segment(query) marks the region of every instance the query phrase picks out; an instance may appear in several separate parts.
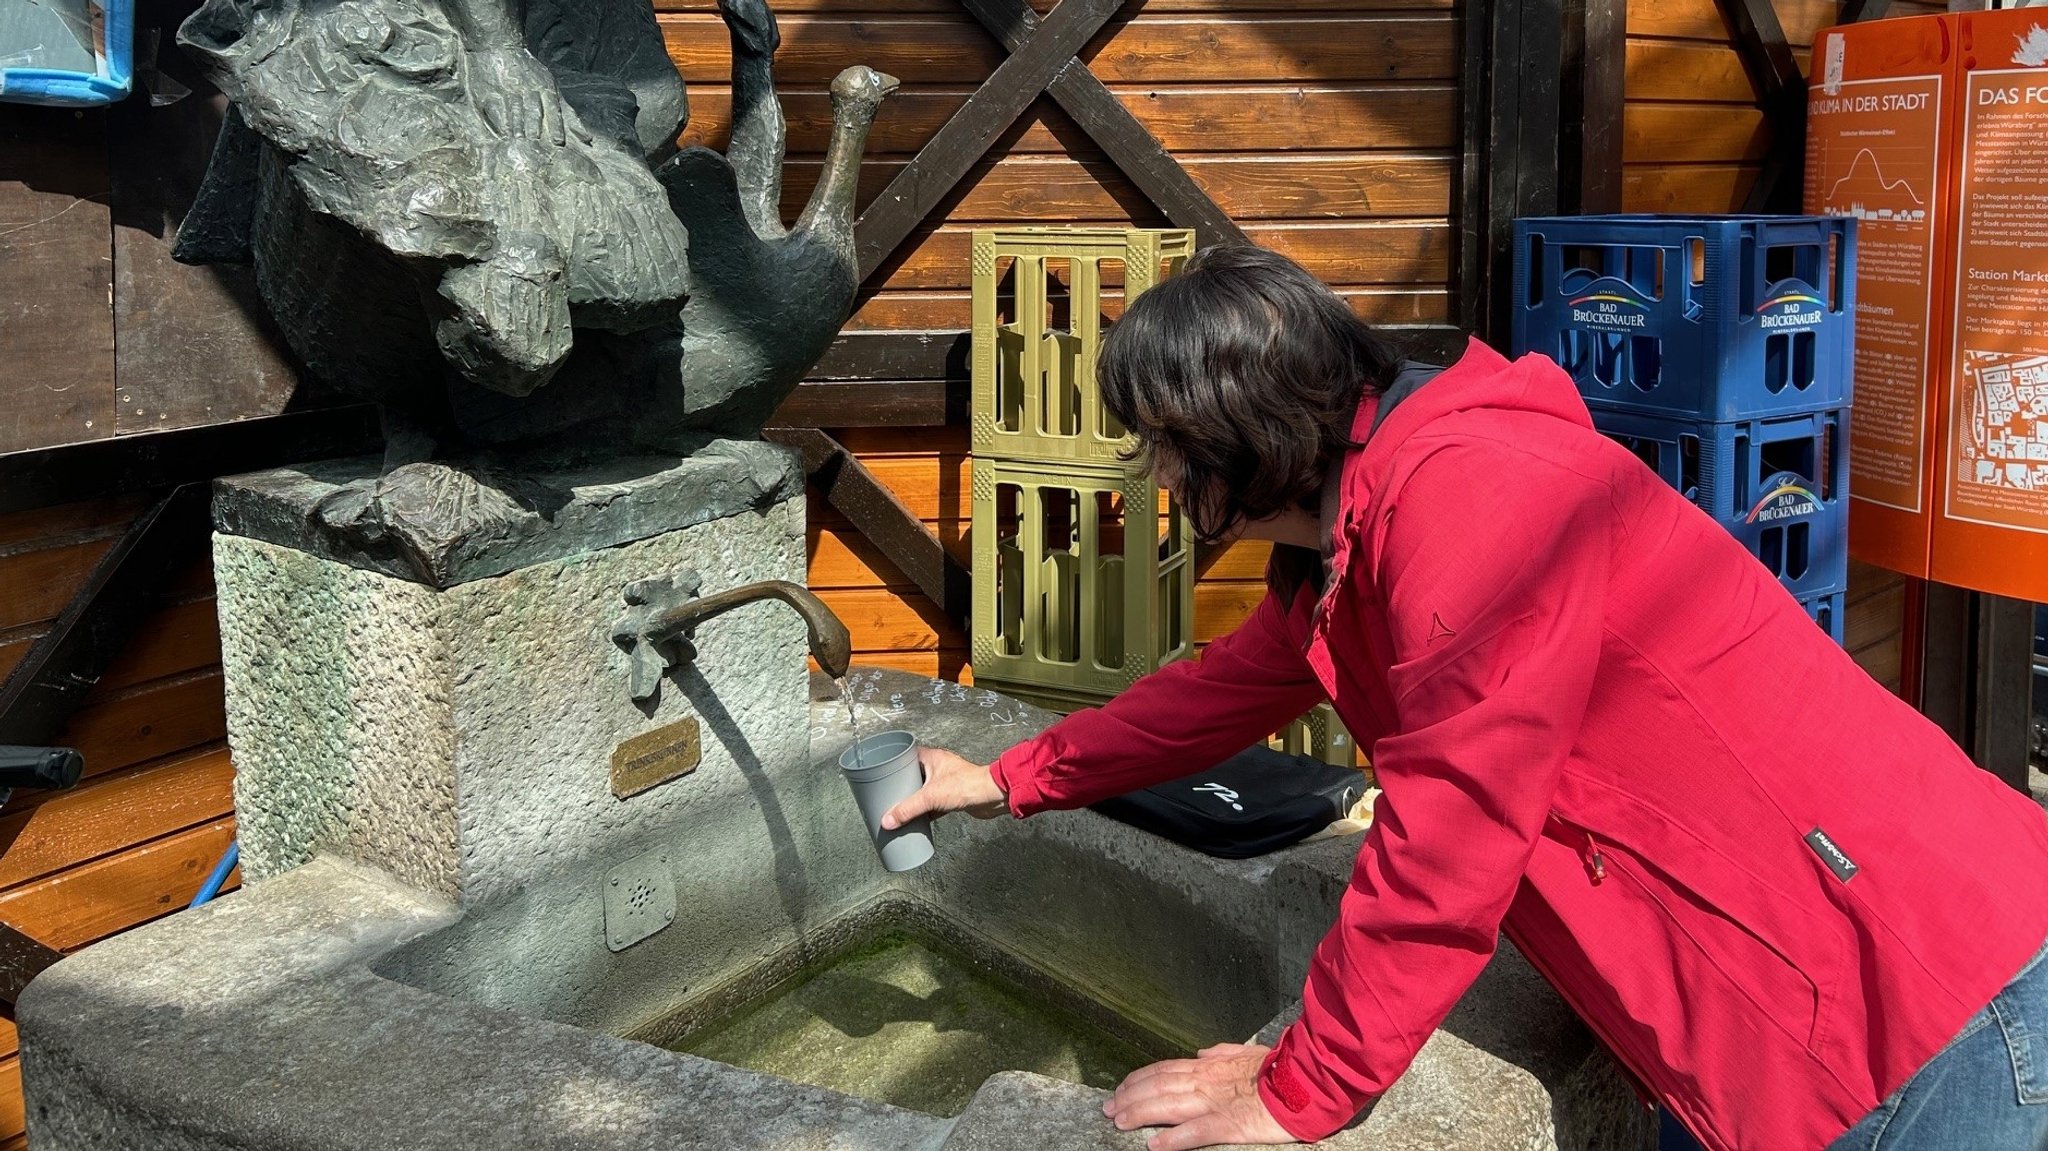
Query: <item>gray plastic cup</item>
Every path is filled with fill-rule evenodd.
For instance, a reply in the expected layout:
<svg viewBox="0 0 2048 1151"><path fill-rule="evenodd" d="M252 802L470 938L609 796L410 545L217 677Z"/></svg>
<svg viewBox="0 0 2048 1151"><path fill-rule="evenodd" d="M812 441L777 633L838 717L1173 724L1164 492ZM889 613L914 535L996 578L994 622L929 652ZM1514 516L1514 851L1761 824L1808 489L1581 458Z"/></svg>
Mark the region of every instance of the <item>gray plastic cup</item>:
<svg viewBox="0 0 2048 1151"><path fill-rule="evenodd" d="M861 739L840 755L839 764L865 821L882 864L890 872L909 871L923 864L934 855L929 816L919 817L892 831L882 829L881 818L893 807L916 792L925 780L914 735L904 731L889 731Z"/></svg>

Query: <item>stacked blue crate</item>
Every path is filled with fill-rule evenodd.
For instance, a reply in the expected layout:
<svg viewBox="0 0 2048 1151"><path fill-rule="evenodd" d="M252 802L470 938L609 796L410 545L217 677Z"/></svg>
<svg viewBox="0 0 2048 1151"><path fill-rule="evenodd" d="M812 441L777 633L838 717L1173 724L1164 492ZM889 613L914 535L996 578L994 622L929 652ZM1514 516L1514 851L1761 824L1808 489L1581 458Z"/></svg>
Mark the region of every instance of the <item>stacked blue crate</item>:
<svg viewBox="0 0 2048 1151"><path fill-rule="evenodd" d="M1523 219L1516 224L1512 348L1551 356L1572 376L1601 430L1631 450L1745 544L1839 642L1847 577L1848 433L1854 314L1854 222L1845 218L1628 215Z"/></svg>

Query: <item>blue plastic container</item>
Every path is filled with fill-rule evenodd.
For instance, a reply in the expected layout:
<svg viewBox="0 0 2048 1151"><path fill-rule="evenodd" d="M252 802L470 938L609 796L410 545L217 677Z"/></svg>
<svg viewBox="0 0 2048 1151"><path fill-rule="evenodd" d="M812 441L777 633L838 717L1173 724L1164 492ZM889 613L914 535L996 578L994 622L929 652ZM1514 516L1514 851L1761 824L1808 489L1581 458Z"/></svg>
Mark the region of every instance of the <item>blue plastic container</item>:
<svg viewBox="0 0 2048 1151"><path fill-rule="evenodd" d="M1546 354L1571 373L1589 407L1717 423L1838 408L1851 402L1856 221L1834 217L1616 215L1525 219L1515 223L1513 351Z"/></svg>
<svg viewBox="0 0 2048 1151"><path fill-rule="evenodd" d="M1594 420L1601 431L1633 452L1661 477L1735 536L1794 594L1802 597L1846 587L1848 554L1848 412L1832 411L1760 420L1713 424L1599 410Z"/></svg>
<svg viewBox="0 0 2048 1151"><path fill-rule="evenodd" d="M1841 590L1802 598L1800 603L1807 613L1838 645L1845 645L1846 593Z"/></svg>
<svg viewBox="0 0 2048 1151"><path fill-rule="evenodd" d="M43 105L85 107L109 104L127 97L132 86L133 0L43 0L37 3L0 10L0 101Z"/></svg>

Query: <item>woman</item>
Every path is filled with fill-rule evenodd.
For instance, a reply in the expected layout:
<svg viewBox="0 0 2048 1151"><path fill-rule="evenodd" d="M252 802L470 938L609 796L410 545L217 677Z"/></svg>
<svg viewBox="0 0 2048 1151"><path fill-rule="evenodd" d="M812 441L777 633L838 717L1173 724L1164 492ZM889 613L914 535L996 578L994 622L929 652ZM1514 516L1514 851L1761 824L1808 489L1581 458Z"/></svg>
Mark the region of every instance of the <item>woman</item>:
<svg viewBox="0 0 2048 1151"><path fill-rule="evenodd" d="M1336 923L1315 952L1299 1021L1272 1048L1230 1044L1133 1072L1104 1109L1121 1129L1158 1125L1154 1149L1316 1140L1341 1128L1393 1082L1488 960L1503 930L1655 1097L1713 1151L2048 1148L2048 821L2034 804L1970 763L1933 725L1870 680L1732 536L1596 431L1570 380L1547 359L1508 362L1476 342L1442 374L1403 363L1332 292L1280 255L1240 245L1210 249L1136 302L1105 342L1098 370L1103 395L1204 539L1255 536L1276 542L1265 601L1198 660L1165 666L1101 709L1077 712L986 766L927 749L927 785L890 815L1068 809L1208 766L1328 698L1371 754L1382 793Z"/></svg>

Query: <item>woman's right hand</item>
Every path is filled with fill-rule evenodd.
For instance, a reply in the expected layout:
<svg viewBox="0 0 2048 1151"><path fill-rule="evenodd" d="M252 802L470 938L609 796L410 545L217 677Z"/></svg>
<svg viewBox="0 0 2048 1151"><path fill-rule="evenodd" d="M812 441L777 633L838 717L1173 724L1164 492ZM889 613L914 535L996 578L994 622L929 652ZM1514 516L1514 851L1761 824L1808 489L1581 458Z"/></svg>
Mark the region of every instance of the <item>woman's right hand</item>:
<svg viewBox="0 0 2048 1151"><path fill-rule="evenodd" d="M895 830L903 824L924 815L938 816L962 810L975 818L987 819L1003 814L1007 809L1005 793L995 782L987 765L976 764L952 752L936 748L920 747L918 751L925 781L919 790L886 813L880 823L885 830Z"/></svg>

